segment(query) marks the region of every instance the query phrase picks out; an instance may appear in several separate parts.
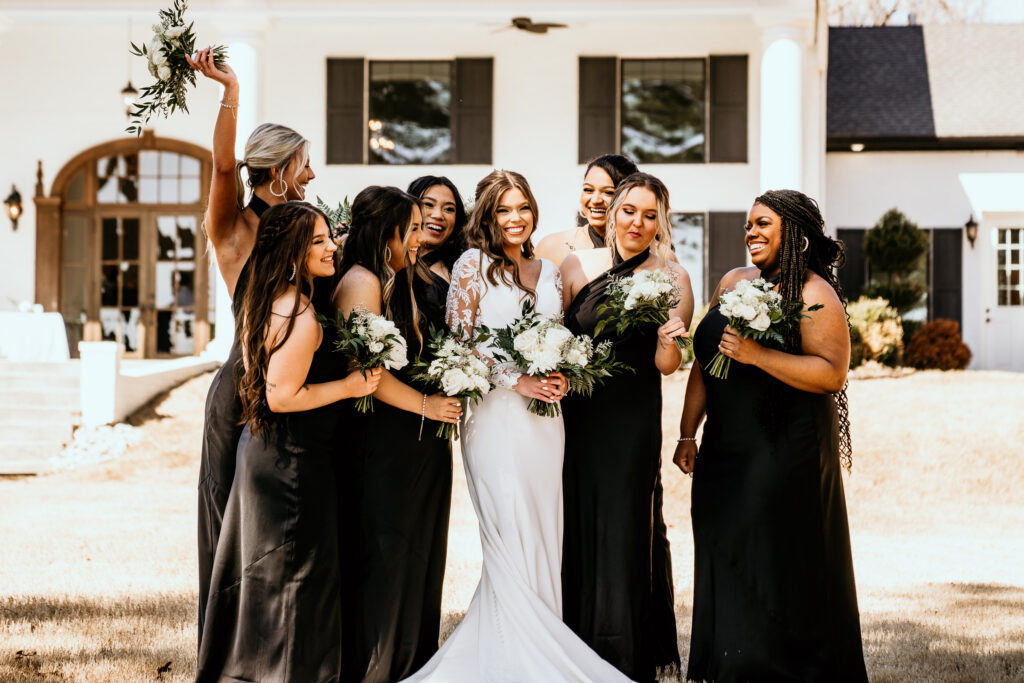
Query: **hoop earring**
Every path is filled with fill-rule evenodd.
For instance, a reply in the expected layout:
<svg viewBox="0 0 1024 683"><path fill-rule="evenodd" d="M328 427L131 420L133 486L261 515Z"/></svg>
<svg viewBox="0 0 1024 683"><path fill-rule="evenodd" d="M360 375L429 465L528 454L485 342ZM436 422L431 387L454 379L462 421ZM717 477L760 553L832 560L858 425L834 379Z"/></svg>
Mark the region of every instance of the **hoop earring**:
<svg viewBox="0 0 1024 683"><path fill-rule="evenodd" d="M392 253L389 246L386 245L385 248L384 254L386 263L390 265L390 262L392 258Z"/></svg>
<svg viewBox="0 0 1024 683"><path fill-rule="evenodd" d="M288 279L289 282L294 282L297 272L297 267L295 263L292 264L292 269L290 275Z"/></svg>
<svg viewBox="0 0 1024 683"><path fill-rule="evenodd" d="M803 236L803 246L801 250L802 252L806 252L808 250L809 246L809 240L807 236Z"/></svg>
<svg viewBox="0 0 1024 683"><path fill-rule="evenodd" d="M269 190L272 195L279 198L285 198L288 190L288 186L286 182L281 177L276 179L272 179L269 185ZM279 180L284 188L280 194L279 194L273 190L273 183L275 180Z"/></svg>

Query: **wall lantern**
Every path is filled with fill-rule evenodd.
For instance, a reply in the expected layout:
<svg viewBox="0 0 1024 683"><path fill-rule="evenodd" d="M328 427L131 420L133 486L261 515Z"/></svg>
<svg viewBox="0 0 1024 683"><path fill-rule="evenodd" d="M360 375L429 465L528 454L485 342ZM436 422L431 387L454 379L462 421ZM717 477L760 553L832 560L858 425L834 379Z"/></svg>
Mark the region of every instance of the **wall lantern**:
<svg viewBox="0 0 1024 683"><path fill-rule="evenodd" d="M10 218L13 230L17 229L18 220L22 213L23 209L21 195L12 183L12 191L4 201L9 219Z"/></svg>
<svg viewBox="0 0 1024 683"><path fill-rule="evenodd" d="M972 213L968 221L965 223L964 228L966 236L973 250L978 233L978 224L974 219Z"/></svg>
<svg viewBox="0 0 1024 683"><path fill-rule="evenodd" d="M862 152L865 148L864 143L852 143L850 147L852 152Z"/></svg>
<svg viewBox="0 0 1024 683"><path fill-rule="evenodd" d="M132 114L139 91L135 88L129 79L126 86L120 91L124 105L126 117L130 119Z"/></svg>

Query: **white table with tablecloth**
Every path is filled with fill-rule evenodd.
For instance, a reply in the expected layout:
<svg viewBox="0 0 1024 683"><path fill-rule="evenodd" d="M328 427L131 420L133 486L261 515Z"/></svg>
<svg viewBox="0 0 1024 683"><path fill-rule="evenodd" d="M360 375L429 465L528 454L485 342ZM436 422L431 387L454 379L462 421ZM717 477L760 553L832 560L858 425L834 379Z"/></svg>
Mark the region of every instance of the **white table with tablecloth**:
<svg viewBox="0 0 1024 683"><path fill-rule="evenodd" d="M0 360L12 362L58 362L67 361L70 357L66 330L62 314L54 312L0 312Z"/></svg>

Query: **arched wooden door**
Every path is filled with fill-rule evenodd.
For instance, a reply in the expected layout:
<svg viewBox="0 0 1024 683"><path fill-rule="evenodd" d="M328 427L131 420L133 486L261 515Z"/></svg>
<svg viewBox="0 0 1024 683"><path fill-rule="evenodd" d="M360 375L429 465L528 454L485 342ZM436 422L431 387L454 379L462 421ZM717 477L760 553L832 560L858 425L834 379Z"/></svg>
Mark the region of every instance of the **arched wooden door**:
<svg viewBox="0 0 1024 683"><path fill-rule="evenodd" d="M77 155L58 173L49 198L37 197L37 298L49 310L59 310L64 316L72 355L77 354L77 341L113 340L123 345L125 357L166 357L198 354L210 339L215 310L210 285L210 266L201 229L203 208L206 204L211 167L209 151L187 142L158 138L150 133L142 137L118 140L91 148Z"/></svg>

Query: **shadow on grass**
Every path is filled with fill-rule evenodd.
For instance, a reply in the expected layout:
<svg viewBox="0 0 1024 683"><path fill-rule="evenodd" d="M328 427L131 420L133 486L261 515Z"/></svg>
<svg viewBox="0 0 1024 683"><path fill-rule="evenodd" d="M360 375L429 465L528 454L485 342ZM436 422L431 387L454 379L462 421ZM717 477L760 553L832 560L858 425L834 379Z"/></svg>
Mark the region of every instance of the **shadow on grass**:
<svg viewBox="0 0 1024 683"><path fill-rule="evenodd" d="M871 680L878 683L914 680L924 680L937 682L1000 681L1024 681L1024 588L989 584L930 584L918 592L894 596L893 603L899 605L908 616L864 619L862 625L866 659Z"/></svg>
<svg viewBox="0 0 1024 683"><path fill-rule="evenodd" d="M195 672L195 605L193 597L188 595L169 595L156 598L88 598L10 597L0 600L0 639L4 644L0 651L0 681L53 681L156 680L167 681L190 680ZM159 671L169 661L170 670Z"/></svg>

